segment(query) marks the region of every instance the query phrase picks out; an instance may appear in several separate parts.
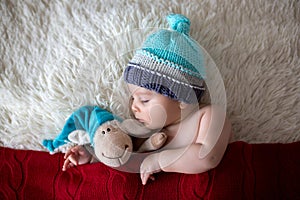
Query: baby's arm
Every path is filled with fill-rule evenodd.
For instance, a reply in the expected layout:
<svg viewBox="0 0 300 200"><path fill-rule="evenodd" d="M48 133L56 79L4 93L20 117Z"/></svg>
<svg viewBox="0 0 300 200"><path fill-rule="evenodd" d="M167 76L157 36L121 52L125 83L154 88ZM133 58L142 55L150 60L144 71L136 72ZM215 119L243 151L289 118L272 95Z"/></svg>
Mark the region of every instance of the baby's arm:
<svg viewBox="0 0 300 200"><path fill-rule="evenodd" d="M159 160L160 165L163 171L169 171L187 173L199 173L204 172L208 170L217 166L221 160L224 154L228 144L231 134L231 124L227 118L226 120L225 114L222 110L216 107L208 107L205 111L201 118L200 122L200 126L196 143L189 146L185 148L172 150L167 150L160 153Z"/></svg>
<svg viewBox="0 0 300 200"><path fill-rule="evenodd" d="M225 122L219 125L220 129L218 129L218 122L220 122L222 118L221 115L217 115L219 111L213 111L211 107L207 107L205 111L201 117L200 122L200 126L196 143L190 145L186 147L182 148L166 150L156 154L153 154L146 158L142 164L141 169L141 177L144 184L152 173L161 170L168 172L176 172L193 174L197 173L201 173L206 171L217 166L221 160L226 149L231 133L231 125L229 121L225 118ZM216 121L213 124L212 121Z"/></svg>

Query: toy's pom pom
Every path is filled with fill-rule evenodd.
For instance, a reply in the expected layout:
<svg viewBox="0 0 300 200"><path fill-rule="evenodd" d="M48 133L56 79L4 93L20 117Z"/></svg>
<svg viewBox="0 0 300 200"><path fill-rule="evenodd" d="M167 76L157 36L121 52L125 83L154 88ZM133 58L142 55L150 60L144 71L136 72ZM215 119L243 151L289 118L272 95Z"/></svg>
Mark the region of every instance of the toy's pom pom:
<svg viewBox="0 0 300 200"><path fill-rule="evenodd" d="M190 28L190 20L186 17L182 15L178 14L171 14L167 16L167 20L169 24L170 28L178 32L183 33L187 35L189 34Z"/></svg>

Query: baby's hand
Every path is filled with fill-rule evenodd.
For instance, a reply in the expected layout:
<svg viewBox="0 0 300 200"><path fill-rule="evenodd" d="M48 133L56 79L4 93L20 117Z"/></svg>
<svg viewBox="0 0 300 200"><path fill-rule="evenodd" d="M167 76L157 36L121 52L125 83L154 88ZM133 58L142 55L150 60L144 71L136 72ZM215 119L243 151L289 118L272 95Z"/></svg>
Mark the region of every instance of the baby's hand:
<svg viewBox="0 0 300 200"><path fill-rule="evenodd" d="M144 185L146 184L148 179L154 180L154 178L152 174L155 173L160 172L161 170L159 163L158 156L159 158L159 153L154 153L156 154L152 154L146 157L142 163L140 169L140 174L143 186Z"/></svg>
<svg viewBox="0 0 300 200"><path fill-rule="evenodd" d="M65 171L69 168L72 167L88 163L92 160L92 155L87 151L85 147L81 145L76 145L78 146L73 147L66 152L64 156L65 161L64 162L62 170Z"/></svg>

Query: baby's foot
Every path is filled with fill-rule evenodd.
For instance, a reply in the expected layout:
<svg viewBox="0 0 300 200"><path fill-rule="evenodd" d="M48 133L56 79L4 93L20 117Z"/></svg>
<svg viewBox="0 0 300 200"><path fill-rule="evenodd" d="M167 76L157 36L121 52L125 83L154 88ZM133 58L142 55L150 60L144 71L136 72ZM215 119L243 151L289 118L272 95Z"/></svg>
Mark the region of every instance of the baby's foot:
<svg viewBox="0 0 300 200"><path fill-rule="evenodd" d="M166 134L162 132L157 132L159 133L154 133L151 137L151 143L154 149L155 150L161 148L165 143L167 139L167 135Z"/></svg>
<svg viewBox="0 0 300 200"><path fill-rule="evenodd" d="M165 133L161 132L157 133L155 133L152 135L140 146L138 151L136 152L147 152L156 150L162 147L165 143L167 139L167 135Z"/></svg>

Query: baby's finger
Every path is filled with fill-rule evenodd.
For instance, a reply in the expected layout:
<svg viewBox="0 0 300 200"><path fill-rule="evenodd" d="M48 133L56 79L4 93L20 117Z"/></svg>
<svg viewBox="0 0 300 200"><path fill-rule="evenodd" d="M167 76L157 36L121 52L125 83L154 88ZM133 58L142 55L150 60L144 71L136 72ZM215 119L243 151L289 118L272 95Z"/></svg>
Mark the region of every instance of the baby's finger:
<svg viewBox="0 0 300 200"><path fill-rule="evenodd" d="M143 186L144 184L145 186L150 175L149 173L141 173L141 178Z"/></svg>
<svg viewBox="0 0 300 200"><path fill-rule="evenodd" d="M148 178L153 181L155 180L155 177L152 175Z"/></svg>
<svg viewBox="0 0 300 200"><path fill-rule="evenodd" d="M78 157L76 155L73 154L71 155L67 158L71 163L73 163L74 165L78 165Z"/></svg>
<svg viewBox="0 0 300 200"><path fill-rule="evenodd" d="M74 165L73 163L69 163L67 167L68 170L70 168L75 166Z"/></svg>
<svg viewBox="0 0 300 200"><path fill-rule="evenodd" d="M72 153L70 149L68 150L67 151L64 156L64 160L65 159Z"/></svg>
<svg viewBox="0 0 300 200"><path fill-rule="evenodd" d="M67 151L64 156L64 160L65 159L71 155L72 154L77 154L77 152L78 146L74 146L76 147L72 147L71 149L67 150Z"/></svg>
<svg viewBox="0 0 300 200"><path fill-rule="evenodd" d="M69 167L66 167L70 164L70 160L68 159L67 158L64 162L62 169L63 171L67 171L65 170Z"/></svg>

